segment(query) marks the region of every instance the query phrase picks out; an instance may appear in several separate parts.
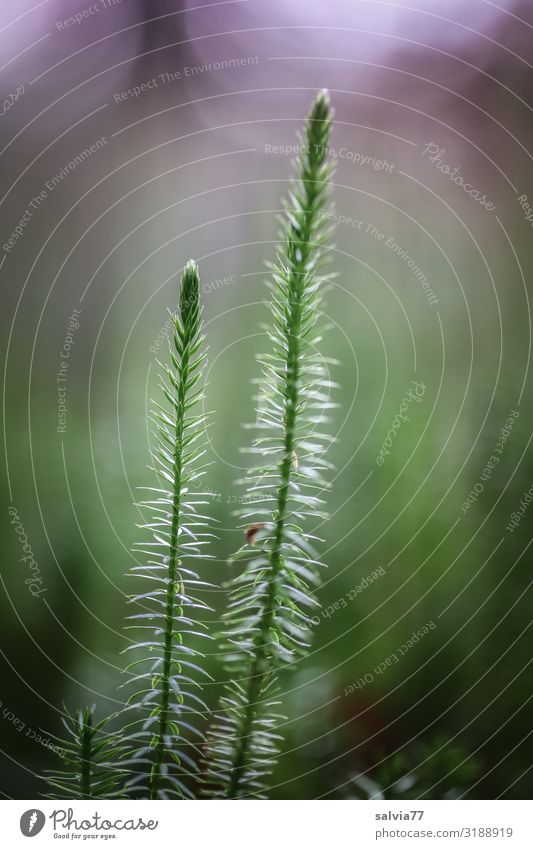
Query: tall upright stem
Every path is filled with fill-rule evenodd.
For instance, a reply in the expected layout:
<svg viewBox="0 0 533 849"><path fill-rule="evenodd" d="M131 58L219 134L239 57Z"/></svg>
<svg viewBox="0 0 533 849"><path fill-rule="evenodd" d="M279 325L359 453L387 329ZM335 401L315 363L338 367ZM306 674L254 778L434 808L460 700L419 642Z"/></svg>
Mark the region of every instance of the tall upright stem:
<svg viewBox="0 0 533 849"><path fill-rule="evenodd" d="M178 547L178 536L180 524L181 483L185 399L188 374L188 355L184 355L181 365L177 395L174 459L173 469L174 479L168 573L164 631L163 666L161 681L161 708L159 716L158 732L153 765L150 777L150 799L157 799L161 776L161 768L166 747L165 742L169 717L170 683L172 671L172 653L174 634L174 618L176 603L176 595L180 594L181 589L180 585Z"/></svg>
<svg viewBox="0 0 533 849"><path fill-rule="evenodd" d="M238 796L246 764L254 718L264 682L270 670L268 645L270 630L274 623L276 610L276 588L282 564L284 534L288 513L288 499L296 440L295 435L299 403L302 303L306 288L306 278L314 247L311 238L319 210L315 204L325 180L321 176L321 169L327 153L324 141L324 121L329 116L323 114L323 101L317 109L318 101L311 113L307 131L308 153L299 177L305 201L298 226L290 220L287 234L286 249L289 266L287 288L290 301L287 322L287 342L284 384L283 415L284 433L284 448L278 467L279 480L274 518L274 533L269 554L266 599L254 641L254 653L246 690L246 702L240 736L235 746L226 793L227 798L234 798ZM322 126L315 126L315 121Z"/></svg>

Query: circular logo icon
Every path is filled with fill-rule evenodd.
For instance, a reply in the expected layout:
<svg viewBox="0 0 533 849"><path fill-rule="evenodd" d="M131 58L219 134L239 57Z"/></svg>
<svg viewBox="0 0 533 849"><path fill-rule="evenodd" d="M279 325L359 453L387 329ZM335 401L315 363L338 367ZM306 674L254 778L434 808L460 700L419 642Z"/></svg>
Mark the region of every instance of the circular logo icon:
<svg viewBox="0 0 533 849"><path fill-rule="evenodd" d="M27 837L32 837L36 835L41 831L45 824L46 820L45 814L41 810L35 809L30 809L23 813L20 819L20 829L23 835Z"/></svg>

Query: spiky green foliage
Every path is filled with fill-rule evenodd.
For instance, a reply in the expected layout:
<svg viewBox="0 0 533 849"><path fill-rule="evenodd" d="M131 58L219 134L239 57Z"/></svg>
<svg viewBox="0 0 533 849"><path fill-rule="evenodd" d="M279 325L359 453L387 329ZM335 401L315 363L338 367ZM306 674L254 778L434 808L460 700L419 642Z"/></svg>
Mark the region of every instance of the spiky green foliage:
<svg viewBox="0 0 533 849"><path fill-rule="evenodd" d="M450 799L463 798L481 771L480 763L459 743L451 743L444 737L438 737L430 742L418 741L382 761L374 773L370 774L368 770L354 775L345 789L344 798L371 799L377 800Z"/></svg>
<svg viewBox="0 0 533 849"><path fill-rule="evenodd" d="M259 435L251 451L260 457L260 464L251 470L247 479L248 495L242 515L248 542L238 554L251 557L243 573L232 581L224 648L231 679L209 738L205 780L208 794L225 797L263 796L267 778L276 761L280 736L276 731L280 718L276 711L277 670L304 654L309 644L309 610L317 605L312 589L317 582L317 561L310 534L303 529L307 519L321 517L320 492L327 486L322 475L327 465L322 453L330 438L321 431L325 411L331 405L325 364L318 351L321 291L326 277L320 273L325 254L325 242L329 232L325 211L332 168L327 156L332 114L327 93L321 91L312 105L302 140L305 152L300 156L284 213L278 262L272 266L272 326L268 332L273 352L261 358L262 378L258 416Z"/></svg>
<svg viewBox="0 0 533 849"><path fill-rule="evenodd" d="M136 718L125 729L134 752L129 764L135 774L125 786L129 794L153 799L190 796L186 779L195 768L195 743L184 741L184 732L197 736L196 719L207 708L198 694L202 674L201 653L189 643L206 635L206 626L195 621L194 613L207 607L195 594L200 586L207 586L189 566L192 559L200 557L210 534L205 531L207 517L201 513L206 502L197 488L205 471L202 462L206 416L197 408L203 397L202 373L205 363L197 265L191 261L185 267L181 280L179 313L171 313L173 335L170 345L170 366L162 365L161 386L168 407L155 404L151 420L156 424L154 466L162 486L148 489L149 497L139 505L151 515L145 526L153 538L135 550L145 559L144 565L132 567L131 574L152 588L131 598L138 612L129 617L142 640L127 648L138 656L127 670L131 677L127 684L136 688L128 703Z"/></svg>
<svg viewBox="0 0 533 849"><path fill-rule="evenodd" d="M52 792L46 794L46 798L85 799L116 798L119 794L125 771L117 765L124 752L124 746L117 735L108 731L109 717L94 723L94 707L87 707L72 715L65 707L62 722L67 732L65 740L50 734L57 753L62 760L63 768L49 771L45 777Z"/></svg>

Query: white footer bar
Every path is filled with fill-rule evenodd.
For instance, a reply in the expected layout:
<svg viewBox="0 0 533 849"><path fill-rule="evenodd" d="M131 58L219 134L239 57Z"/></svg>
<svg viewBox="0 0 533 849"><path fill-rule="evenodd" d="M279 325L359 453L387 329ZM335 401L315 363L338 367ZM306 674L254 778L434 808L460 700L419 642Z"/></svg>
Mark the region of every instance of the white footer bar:
<svg viewBox="0 0 533 849"><path fill-rule="evenodd" d="M8 847L28 846L30 839L35 838L34 848L68 844L127 847L163 847L214 849L331 849L378 847L434 847L507 847L511 849L533 849L533 828L530 803L526 801L445 801L402 802L352 801L175 801L161 802L139 801L115 801L51 802L46 800L14 801L2 801L0 812L2 845Z"/></svg>

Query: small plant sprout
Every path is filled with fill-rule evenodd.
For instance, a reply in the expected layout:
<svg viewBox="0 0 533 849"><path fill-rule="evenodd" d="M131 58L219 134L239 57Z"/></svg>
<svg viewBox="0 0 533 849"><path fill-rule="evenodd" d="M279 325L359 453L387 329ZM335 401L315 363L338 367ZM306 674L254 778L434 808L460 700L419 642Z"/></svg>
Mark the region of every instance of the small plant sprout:
<svg viewBox="0 0 533 849"><path fill-rule="evenodd" d="M244 571L232 580L223 647L230 679L209 737L204 779L208 795L225 798L264 797L267 779L276 762L280 742L277 690L278 671L304 655L309 644L309 611L318 606L312 590L318 581L314 538L304 527L310 520L322 517L320 493L327 487L322 474L329 466L322 454L331 437L320 432L325 412L331 406L325 362L319 353L322 290L328 277L321 273L330 229L326 212L332 167L327 158L332 116L328 93L322 90L315 99L305 126L302 150L282 217L281 243L277 263L272 263L270 353L260 358L262 381L257 426L259 433L252 449L260 464L251 470L246 481L250 498L241 514L246 541L237 557L248 558Z"/></svg>
<svg viewBox="0 0 533 849"><path fill-rule="evenodd" d="M65 707L62 722L68 735L64 740L53 736L55 746L63 761L63 768L50 771L45 777L51 791L46 798L85 799L94 799L115 798L119 796L125 771L117 764L124 753L124 746L116 734L107 732L107 727L111 717L95 723L94 716L94 707L86 707L72 716Z"/></svg>
<svg viewBox="0 0 533 849"><path fill-rule="evenodd" d="M196 718L207 709L198 692L203 671L201 653L190 645L191 640L208 636L206 626L196 621L195 616L208 608L195 594L199 587L207 586L190 567L190 560L206 556L201 552L211 534L206 531L207 517L201 513L206 503L196 486L206 471L203 463L206 416L201 409L205 360L197 265L191 260L186 265L181 278L179 312L171 314L173 334L170 343L170 365L161 365L161 389L168 405L155 404L152 419L155 425L154 467L162 486L148 489L149 494L140 506L149 512L150 518L144 526L153 538L135 550L145 559L145 564L131 568L131 575L142 580L150 589L134 596L130 601L138 610L129 618L135 631L149 638L128 647L137 657L125 670L130 677L124 686L133 686L135 691L129 698L129 709L136 717L124 730L133 752L129 762L134 774L126 784L126 794L153 799L191 796L186 779L196 770L196 743L192 740L186 743L185 736L202 737L196 728Z"/></svg>

